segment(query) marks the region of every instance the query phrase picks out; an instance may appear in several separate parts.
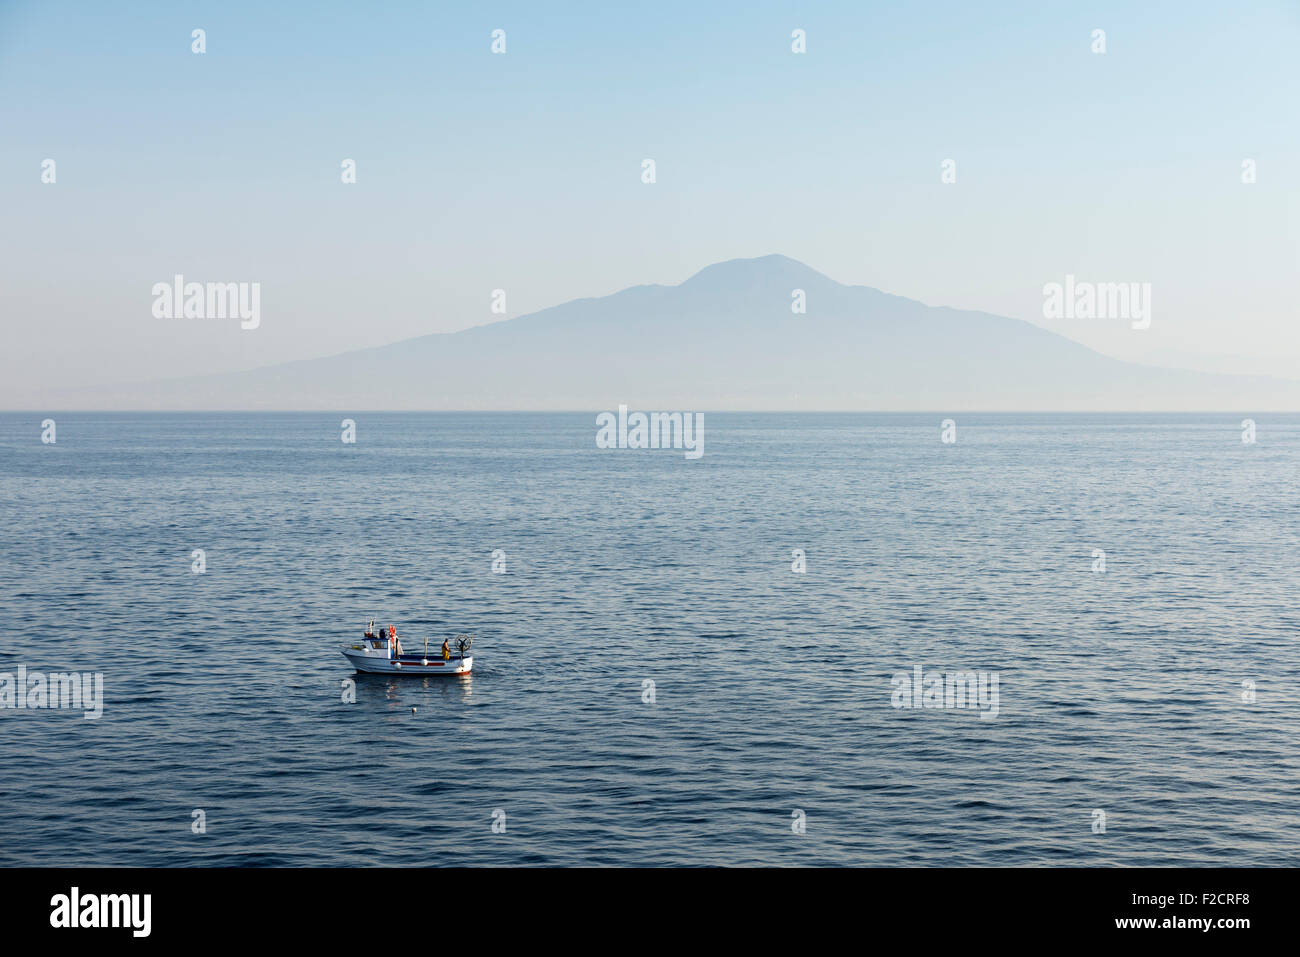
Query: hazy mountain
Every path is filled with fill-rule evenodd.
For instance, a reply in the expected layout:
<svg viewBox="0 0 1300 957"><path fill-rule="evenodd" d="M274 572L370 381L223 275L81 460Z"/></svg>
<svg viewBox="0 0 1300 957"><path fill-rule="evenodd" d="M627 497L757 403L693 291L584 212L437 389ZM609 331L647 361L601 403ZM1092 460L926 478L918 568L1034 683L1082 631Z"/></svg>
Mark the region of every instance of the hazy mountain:
<svg viewBox="0 0 1300 957"><path fill-rule="evenodd" d="M677 286L639 286L599 299L577 300L529 315L455 333L427 335L378 348L230 374L81 391L69 396L68 407L195 409L611 409L622 403L648 410L794 409L933 410L1235 410L1300 409L1300 383L1259 377L1227 376L1145 367L1112 359L1030 323L990 314L932 307L866 287L843 285L783 255L713 264ZM806 291L807 314L793 314L790 299L795 288Z"/></svg>

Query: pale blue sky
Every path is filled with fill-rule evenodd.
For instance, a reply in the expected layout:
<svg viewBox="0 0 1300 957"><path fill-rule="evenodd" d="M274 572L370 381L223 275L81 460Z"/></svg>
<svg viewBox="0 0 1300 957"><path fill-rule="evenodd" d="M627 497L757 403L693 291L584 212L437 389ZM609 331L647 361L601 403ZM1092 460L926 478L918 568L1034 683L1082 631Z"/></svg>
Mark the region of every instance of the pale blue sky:
<svg viewBox="0 0 1300 957"><path fill-rule="evenodd" d="M1300 6L1295 3L908 3L659 3L612 9L607 4L405 4L135 3L127 14L96 3L0 2L0 306L5 322L0 402L45 384L75 385L238 368L327 354L490 321L490 291L506 288L510 315L647 282L677 283L711 262L779 251L844 282L866 284L912 298L1033 320L1118 356L1207 368L1300 375L1299 311ZM150 286L179 272L196 281L261 281L262 326L252 333L219 323L161 323L150 315ZM1083 279L1153 283L1153 325L1139 334L1122 322L1044 321L1041 287L1071 272ZM358 184L340 184L342 159L358 161ZM790 53L792 29L807 31L808 54ZM1258 183L1240 183L1242 159L1257 160ZM507 30L507 54L490 54L491 31ZM191 54L190 31L207 30L207 53ZM642 159L657 161L658 183L640 183ZM40 183L42 159L57 161L57 184ZM1106 29L1107 54L1090 52L1092 29ZM939 182L943 159L957 161L957 183Z"/></svg>

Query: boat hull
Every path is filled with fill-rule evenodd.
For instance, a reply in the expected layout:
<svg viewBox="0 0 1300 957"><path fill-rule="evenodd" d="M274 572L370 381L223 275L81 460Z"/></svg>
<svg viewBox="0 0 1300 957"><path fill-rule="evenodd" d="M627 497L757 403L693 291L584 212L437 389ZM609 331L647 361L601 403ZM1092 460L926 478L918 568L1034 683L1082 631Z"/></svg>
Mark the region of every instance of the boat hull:
<svg viewBox="0 0 1300 957"><path fill-rule="evenodd" d="M423 655L404 655L395 660L383 655L369 653L365 650L347 649L341 652L359 672L407 675L466 675L471 673L473 656L454 656L448 660L431 656L426 659Z"/></svg>

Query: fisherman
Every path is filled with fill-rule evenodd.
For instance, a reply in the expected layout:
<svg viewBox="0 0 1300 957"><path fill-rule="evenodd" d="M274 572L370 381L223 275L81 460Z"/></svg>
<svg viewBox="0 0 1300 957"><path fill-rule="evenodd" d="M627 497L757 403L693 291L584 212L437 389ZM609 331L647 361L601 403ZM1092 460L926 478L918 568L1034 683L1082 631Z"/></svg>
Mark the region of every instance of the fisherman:
<svg viewBox="0 0 1300 957"><path fill-rule="evenodd" d="M449 639L444 639L442 647L442 652L443 660L446 661L450 659L450 654Z"/></svg>
<svg viewBox="0 0 1300 957"><path fill-rule="evenodd" d="M392 645L394 650L392 656L397 657L402 654L401 644L394 626L390 623L389 628L389 632Z"/></svg>

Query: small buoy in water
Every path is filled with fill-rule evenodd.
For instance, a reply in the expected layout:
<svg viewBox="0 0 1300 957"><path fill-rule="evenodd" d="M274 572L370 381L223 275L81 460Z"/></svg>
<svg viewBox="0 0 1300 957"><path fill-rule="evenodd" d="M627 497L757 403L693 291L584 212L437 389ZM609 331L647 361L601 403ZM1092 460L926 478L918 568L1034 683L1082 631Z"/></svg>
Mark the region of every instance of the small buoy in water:
<svg viewBox="0 0 1300 957"><path fill-rule="evenodd" d="M411 713L414 714L416 713L417 709L414 705L411 709Z"/></svg>

